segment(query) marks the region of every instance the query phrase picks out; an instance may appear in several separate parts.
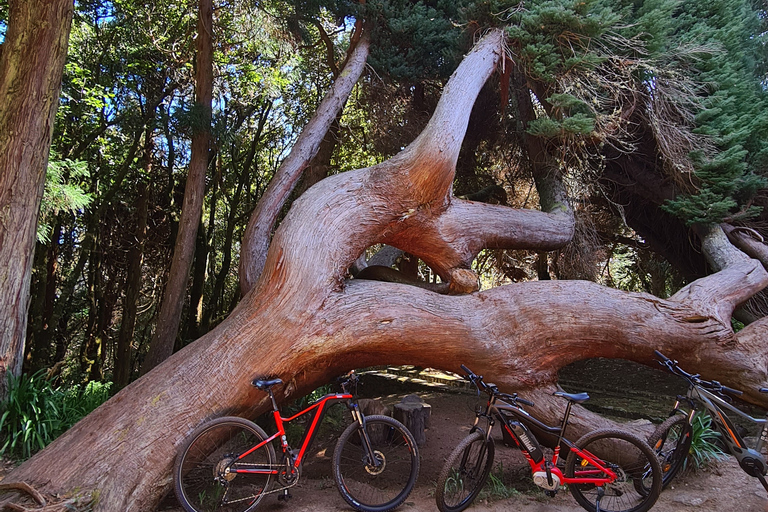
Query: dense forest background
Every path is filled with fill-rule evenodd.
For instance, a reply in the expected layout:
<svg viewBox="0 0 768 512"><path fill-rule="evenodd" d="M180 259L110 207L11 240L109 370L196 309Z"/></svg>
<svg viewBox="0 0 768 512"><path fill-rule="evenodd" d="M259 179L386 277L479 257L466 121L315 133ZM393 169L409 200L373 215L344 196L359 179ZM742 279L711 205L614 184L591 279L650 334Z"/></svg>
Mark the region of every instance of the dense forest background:
<svg viewBox="0 0 768 512"><path fill-rule="evenodd" d="M232 312L242 295L238 272L241 240L254 208L333 82L339 77L359 19L371 23L371 52L363 74L292 195L291 201L323 177L369 166L395 155L421 132L435 108L446 81L467 51L491 27L505 27L508 39L503 66L479 94L455 170L454 196L523 208L539 208L530 137L536 137L562 170L576 221L575 235L565 247L552 251L484 249L473 264L484 289L510 282L581 279L664 298L712 270L692 234L699 225L727 222L758 237L767 234L768 138L766 7L764 0L540 0L517 2L496 0L214 1L212 15L212 90L209 111L196 100L198 4L190 1L77 0L75 9L38 225L22 373L67 388L110 382L113 393L139 377L153 342L175 252L195 136L206 133L204 194L194 234L196 240L173 347L178 350L211 330ZM404 254L394 265L429 284L442 281L424 262ZM736 315L735 326L765 314L767 303L759 295ZM0 0L0 39L6 29L9 3Z"/></svg>

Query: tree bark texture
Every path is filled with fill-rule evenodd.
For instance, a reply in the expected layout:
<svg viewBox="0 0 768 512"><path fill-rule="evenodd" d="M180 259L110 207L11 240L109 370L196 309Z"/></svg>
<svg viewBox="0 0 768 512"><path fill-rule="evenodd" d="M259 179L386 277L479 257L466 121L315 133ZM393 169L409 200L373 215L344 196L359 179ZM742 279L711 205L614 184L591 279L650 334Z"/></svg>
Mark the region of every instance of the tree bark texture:
<svg viewBox="0 0 768 512"><path fill-rule="evenodd" d="M213 83L213 46L212 31L213 9L211 0L199 0L196 70L196 104L200 111L202 121L192 137L190 162L178 232L170 271L156 327L147 356L142 367L142 374L146 373L171 355L179 328L189 274L193 259L198 226L200 221L205 190L205 178L208 165Z"/></svg>
<svg viewBox="0 0 768 512"><path fill-rule="evenodd" d="M8 26L0 59L0 281L4 290L0 297L0 396L6 396L6 374L18 375L21 369L29 301L31 269L35 247L37 218L42 197L54 122L73 11L73 0L51 0L43 2L31 2L24 0L10 0Z"/></svg>
<svg viewBox="0 0 768 512"><path fill-rule="evenodd" d="M289 155L281 164L258 203L247 225L241 248L239 272L241 292L244 296L255 284L263 269L275 222L282 206L288 198L296 185L304 170L310 163L317 153L325 136L341 111L364 69L370 48L370 32L365 30L353 50L344 68L321 103L316 114L303 129Z"/></svg>
<svg viewBox="0 0 768 512"><path fill-rule="evenodd" d="M347 269L370 245L385 242L409 252L448 272L467 263L482 247L523 245L525 234L534 235L532 245L543 248L560 244L572 221L542 212L524 212L459 200L451 195L452 175L473 101L503 54L501 30L488 33L464 60L450 80L426 131L399 155L376 166L328 177L299 197L275 234L260 279L223 323L132 384L5 478L6 482L25 481L51 494L76 489L100 493L95 510L151 511L171 486L171 468L178 447L194 427L211 418L231 414L253 417L269 408L268 398L249 384L254 376L274 375L286 383L276 391L280 401L298 398L346 370L380 364L413 364L457 372L461 363L490 378L504 390L520 392L537 403L530 411L550 423L560 418L565 404L551 397L558 369L574 361L596 356L622 358L652 365L654 348L680 361L683 366L747 391L749 400L768 404L753 388L768 384L768 350L759 345L760 327L748 326L736 337L730 327L731 310L768 284L768 274L757 261L742 257L717 273L690 284L667 301L647 294L624 292L584 281L537 281L510 285L465 295L442 295L404 284L346 278ZM572 438L606 421L577 407L572 417ZM499 230L482 227L491 221Z"/></svg>

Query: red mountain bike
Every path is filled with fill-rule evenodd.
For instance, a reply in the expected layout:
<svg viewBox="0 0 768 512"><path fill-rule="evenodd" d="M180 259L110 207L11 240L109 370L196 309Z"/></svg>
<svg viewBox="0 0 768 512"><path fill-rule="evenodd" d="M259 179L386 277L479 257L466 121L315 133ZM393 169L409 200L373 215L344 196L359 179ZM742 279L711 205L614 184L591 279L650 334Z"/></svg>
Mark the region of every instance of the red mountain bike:
<svg viewBox="0 0 768 512"><path fill-rule="evenodd" d="M282 383L280 379L256 379L252 383L257 389L269 392L277 432L269 437L256 423L237 417L222 417L204 424L191 434L181 447L173 471L175 494L186 512L249 512L254 510L265 495L280 492L279 499L290 498L288 490L297 484L301 474L302 464L328 406L336 402L346 402L354 421L338 438L332 461L334 478L339 491L348 504L358 510L368 512L386 512L401 505L413 489L419 470L419 455L413 436L401 423L387 416L374 415L365 417L360 410L355 394L347 390L356 388L358 377L352 373L341 381L342 393L328 394L296 415L286 418L280 414L271 388ZM286 438L284 425L310 412L315 411L298 449L291 449ZM277 458L273 443L278 443L281 457Z"/></svg>
<svg viewBox="0 0 768 512"><path fill-rule="evenodd" d="M520 448L532 471L534 482L551 496L565 483L580 506L591 512L645 512L654 505L661 491L662 477L660 465L653 451L642 439L628 432L615 429L599 429L585 435L574 443L564 437L568 419L573 403L581 403L589 398L586 393L572 394L559 391L554 394L569 401L560 427L551 427L539 421L523 409L521 404L533 407L532 403L517 396L500 392L496 386L485 382L465 366L461 365L470 381L489 395L487 406L477 412L475 421L470 433L454 450L447 460L437 480L436 501L441 512L459 512L468 507L481 491L493 465L495 447L491 432L497 420L501 424L504 437ZM538 438L554 452L551 459L547 460ZM561 465L561 451L568 457Z"/></svg>

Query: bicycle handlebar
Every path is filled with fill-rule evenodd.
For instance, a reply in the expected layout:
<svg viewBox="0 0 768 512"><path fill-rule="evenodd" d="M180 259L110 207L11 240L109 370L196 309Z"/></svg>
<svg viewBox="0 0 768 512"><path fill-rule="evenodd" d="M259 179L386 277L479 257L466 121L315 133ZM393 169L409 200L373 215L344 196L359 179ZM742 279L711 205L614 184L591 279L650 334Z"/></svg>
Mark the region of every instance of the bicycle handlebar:
<svg viewBox="0 0 768 512"><path fill-rule="evenodd" d="M672 372L685 378L693 385L697 385L717 393L722 393L724 392L734 396L739 396L743 394L743 391L725 386L715 380L709 381L701 379L699 374L691 374L685 371L679 366L677 361L668 358L657 350L654 350L655 355L660 359L659 363L664 366L665 366Z"/></svg>
<svg viewBox="0 0 768 512"><path fill-rule="evenodd" d="M356 386L359 381L359 377L353 369L351 371L337 378L337 382L339 383L341 388L344 393L356 394L356 391L351 392L347 390L349 385Z"/></svg>
<svg viewBox="0 0 768 512"><path fill-rule="evenodd" d="M535 403L518 397L516 393L512 394L504 393L498 390L496 386L492 384L488 384L484 382L483 377L476 374L463 364L459 365L467 375L467 377L471 382L490 395L512 402L513 405L519 403L533 407Z"/></svg>

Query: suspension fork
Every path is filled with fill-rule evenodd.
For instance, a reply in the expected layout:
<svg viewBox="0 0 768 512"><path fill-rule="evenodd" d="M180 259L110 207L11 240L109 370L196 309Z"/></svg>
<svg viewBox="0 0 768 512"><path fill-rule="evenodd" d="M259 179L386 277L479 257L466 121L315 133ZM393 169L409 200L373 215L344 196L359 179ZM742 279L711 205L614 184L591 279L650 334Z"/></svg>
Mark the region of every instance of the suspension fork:
<svg viewBox="0 0 768 512"><path fill-rule="evenodd" d="M370 465L377 467L382 463L376 456L369 436L365 424L365 418L362 412L360 411L358 403L356 401L350 403L349 406L353 419L358 425L358 429L360 433L361 440Z"/></svg>

